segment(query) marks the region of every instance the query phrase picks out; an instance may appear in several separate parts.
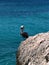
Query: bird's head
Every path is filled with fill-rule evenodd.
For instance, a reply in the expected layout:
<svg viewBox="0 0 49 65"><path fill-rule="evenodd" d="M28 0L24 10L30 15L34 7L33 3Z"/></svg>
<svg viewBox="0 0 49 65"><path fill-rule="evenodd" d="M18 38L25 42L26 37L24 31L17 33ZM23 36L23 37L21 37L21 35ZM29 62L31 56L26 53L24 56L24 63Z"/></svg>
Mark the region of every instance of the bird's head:
<svg viewBox="0 0 49 65"><path fill-rule="evenodd" d="M24 29L24 25L22 25L21 24L20 29Z"/></svg>
<svg viewBox="0 0 49 65"><path fill-rule="evenodd" d="M21 25L20 28L20 33L22 34L24 30L24 25Z"/></svg>

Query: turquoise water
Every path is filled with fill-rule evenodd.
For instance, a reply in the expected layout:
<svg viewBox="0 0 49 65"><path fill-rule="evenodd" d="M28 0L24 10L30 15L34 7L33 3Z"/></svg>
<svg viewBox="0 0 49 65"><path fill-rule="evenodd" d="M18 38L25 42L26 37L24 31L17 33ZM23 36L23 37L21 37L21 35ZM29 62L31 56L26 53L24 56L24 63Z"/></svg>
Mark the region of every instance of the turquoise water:
<svg viewBox="0 0 49 65"><path fill-rule="evenodd" d="M23 1L17 2L5 2L5 1L0 3L0 65L16 65L16 52L20 44L20 42L24 40L20 35L20 26L23 24L25 27L25 31L28 32L29 36L32 36L38 33L45 32L49 31L49 1L47 0L48 1L44 0L46 1L42 0L44 1L41 0L41 2L39 1L35 1L32 3L31 1L27 2L29 1L25 2L27 1L21 2Z"/></svg>

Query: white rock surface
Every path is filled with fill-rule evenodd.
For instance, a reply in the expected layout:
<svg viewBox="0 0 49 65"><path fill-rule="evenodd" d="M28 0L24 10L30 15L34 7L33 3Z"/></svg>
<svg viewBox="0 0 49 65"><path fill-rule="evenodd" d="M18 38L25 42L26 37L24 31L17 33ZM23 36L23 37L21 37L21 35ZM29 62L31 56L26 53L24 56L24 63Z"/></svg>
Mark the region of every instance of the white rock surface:
<svg viewBox="0 0 49 65"><path fill-rule="evenodd" d="M31 36L27 39L21 43L18 49L17 56L17 65L49 65L49 32L45 33L41 33L34 36Z"/></svg>

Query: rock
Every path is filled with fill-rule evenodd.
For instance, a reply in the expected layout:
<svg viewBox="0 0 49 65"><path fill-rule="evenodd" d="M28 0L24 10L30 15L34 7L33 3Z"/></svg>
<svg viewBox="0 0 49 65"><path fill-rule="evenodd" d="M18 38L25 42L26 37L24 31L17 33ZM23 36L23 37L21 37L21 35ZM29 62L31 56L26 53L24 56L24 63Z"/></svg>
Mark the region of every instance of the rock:
<svg viewBox="0 0 49 65"><path fill-rule="evenodd" d="M17 65L49 65L49 32L45 33L40 33L34 36L31 36L27 39L21 43L18 49L17 56Z"/></svg>

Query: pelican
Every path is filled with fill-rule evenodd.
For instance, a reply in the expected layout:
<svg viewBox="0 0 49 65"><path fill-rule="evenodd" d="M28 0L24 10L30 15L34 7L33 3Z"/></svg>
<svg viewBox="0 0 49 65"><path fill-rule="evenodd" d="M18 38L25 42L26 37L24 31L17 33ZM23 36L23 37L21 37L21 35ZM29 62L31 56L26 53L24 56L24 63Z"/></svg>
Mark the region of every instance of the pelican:
<svg viewBox="0 0 49 65"><path fill-rule="evenodd" d="M24 32L24 25L21 25L20 28L20 33L24 38L28 38L28 33L26 32Z"/></svg>

